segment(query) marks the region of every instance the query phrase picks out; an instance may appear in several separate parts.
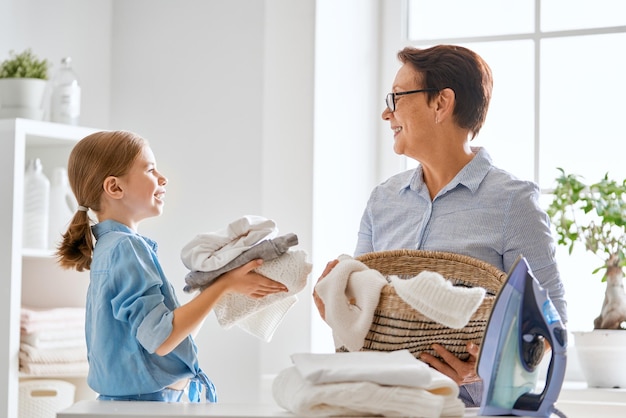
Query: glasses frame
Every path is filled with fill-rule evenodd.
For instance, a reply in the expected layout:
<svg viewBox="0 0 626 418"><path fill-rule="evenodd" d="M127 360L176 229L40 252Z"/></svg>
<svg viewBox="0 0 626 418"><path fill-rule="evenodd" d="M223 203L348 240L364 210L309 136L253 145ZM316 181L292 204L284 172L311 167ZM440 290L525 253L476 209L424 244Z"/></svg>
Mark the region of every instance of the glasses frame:
<svg viewBox="0 0 626 418"><path fill-rule="evenodd" d="M386 94L385 102L388 110L393 113L396 109L396 97L406 95L425 92L436 92L441 90L437 88L425 88L427 89L422 89L406 91L402 92L394 92Z"/></svg>

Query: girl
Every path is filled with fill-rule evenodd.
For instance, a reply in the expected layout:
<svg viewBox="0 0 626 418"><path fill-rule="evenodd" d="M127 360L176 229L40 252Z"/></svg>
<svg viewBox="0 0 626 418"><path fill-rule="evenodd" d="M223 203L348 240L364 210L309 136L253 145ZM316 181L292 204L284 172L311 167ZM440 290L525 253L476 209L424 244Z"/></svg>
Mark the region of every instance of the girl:
<svg viewBox="0 0 626 418"><path fill-rule="evenodd" d="M263 260L254 260L221 276L217 281L186 304L181 306L159 263L156 242L137 233L141 220L162 214L167 180L157 169L154 156L146 140L134 133L123 131L107 131L92 134L79 141L71 152L68 163L69 182L79 206L57 251L60 266L67 269L90 270L90 281L86 305L86 339L89 365L88 384L104 400L143 400L179 402L186 388L189 401L198 402L204 386L206 401L217 402L215 386L199 367L196 346L193 339L203 321L219 299L229 292L239 293L256 298L287 290L285 286L254 272ZM88 209L97 216L98 223L91 225Z"/></svg>

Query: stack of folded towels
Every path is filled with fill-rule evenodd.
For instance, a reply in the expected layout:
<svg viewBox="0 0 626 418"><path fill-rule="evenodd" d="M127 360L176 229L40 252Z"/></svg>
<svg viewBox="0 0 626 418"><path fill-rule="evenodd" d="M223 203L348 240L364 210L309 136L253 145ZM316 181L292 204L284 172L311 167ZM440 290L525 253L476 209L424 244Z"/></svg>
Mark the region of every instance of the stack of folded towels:
<svg viewBox="0 0 626 418"><path fill-rule="evenodd" d="M87 354L85 338L85 308L64 307L48 309L40 309L21 307L21 331L19 361L20 372L34 376L83 376L87 374L88 370Z"/></svg>
<svg viewBox="0 0 626 418"><path fill-rule="evenodd" d="M186 285L183 291L190 292L204 289L210 286L223 274L256 259L263 259L265 263L254 270L258 273L287 286L288 291L276 293L257 299L241 294L228 294L217 302L213 310L219 323L225 330L235 326L266 342L270 341L274 333L291 307L298 301L297 294L305 288L312 266L307 260L306 251L290 249L299 243L297 237L293 232L278 237L278 229L274 221L255 215L246 215L230 223L226 228L216 231L198 234L181 250L181 258L185 266L190 270L185 279Z"/></svg>
<svg viewBox="0 0 626 418"><path fill-rule="evenodd" d="M459 389L456 383L451 379L417 359L407 349L393 352L344 352L325 354L295 354L291 356L293 366L286 368L278 374L273 383L273 397L277 404L287 410L300 416L406 416L430 418L445 417L462 417L464 413L464 405L458 397Z"/></svg>

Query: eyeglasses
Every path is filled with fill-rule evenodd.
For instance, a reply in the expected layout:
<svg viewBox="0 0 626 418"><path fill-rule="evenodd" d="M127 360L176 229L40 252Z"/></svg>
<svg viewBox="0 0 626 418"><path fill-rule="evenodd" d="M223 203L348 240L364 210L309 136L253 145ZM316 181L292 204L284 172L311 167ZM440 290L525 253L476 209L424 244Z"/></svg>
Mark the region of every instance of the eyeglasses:
<svg viewBox="0 0 626 418"><path fill-rule="evenodd" d="M423 89L392 93L388 93L386 97L386 105L390 112L394 112L396 109L396 97L399 96L412 94L417 93L425 92L429 92L440 91L436 88L427 88Z"/></svg>

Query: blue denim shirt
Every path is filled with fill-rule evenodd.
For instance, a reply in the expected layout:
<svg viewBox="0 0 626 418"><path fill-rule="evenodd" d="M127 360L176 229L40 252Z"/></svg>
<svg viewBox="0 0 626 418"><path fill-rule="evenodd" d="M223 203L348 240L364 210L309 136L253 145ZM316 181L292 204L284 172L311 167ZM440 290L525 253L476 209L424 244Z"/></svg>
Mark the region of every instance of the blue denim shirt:
<svg viewBox="0 0 626 418"><path fill-rule="evenodd" d="M179 305L173 288L163 273L157 255L157 243L136 233L125 225L108 219L95 225L92 229L97 241L94 249L86 307L86 338L89 365L88 384L97 393L108 396L124 396L155 393L184 378L200 380L210 387L207 394L210 399L215 397L213 385L199 368L196 345L190 335L171 352L163 357L154 353L171 333L173 312Z"/></svg>
<svg viewBox="0 0 626 418"><path fill-rule="evenodd" d="M564 290L555 259L556 246L552 235L548 216L538 203L539 189L535 183L518 179L505 171L494 167L486 149L478 148L473 159L432 200L423 179L422 166L396 175L376 187L371 194L361 221L355 256L369 252L398 249L418 249L444 251L462 254L479 259L507 272L520 254L525 256L536 278L547 291L564 322L567 318Z"/></svg>

